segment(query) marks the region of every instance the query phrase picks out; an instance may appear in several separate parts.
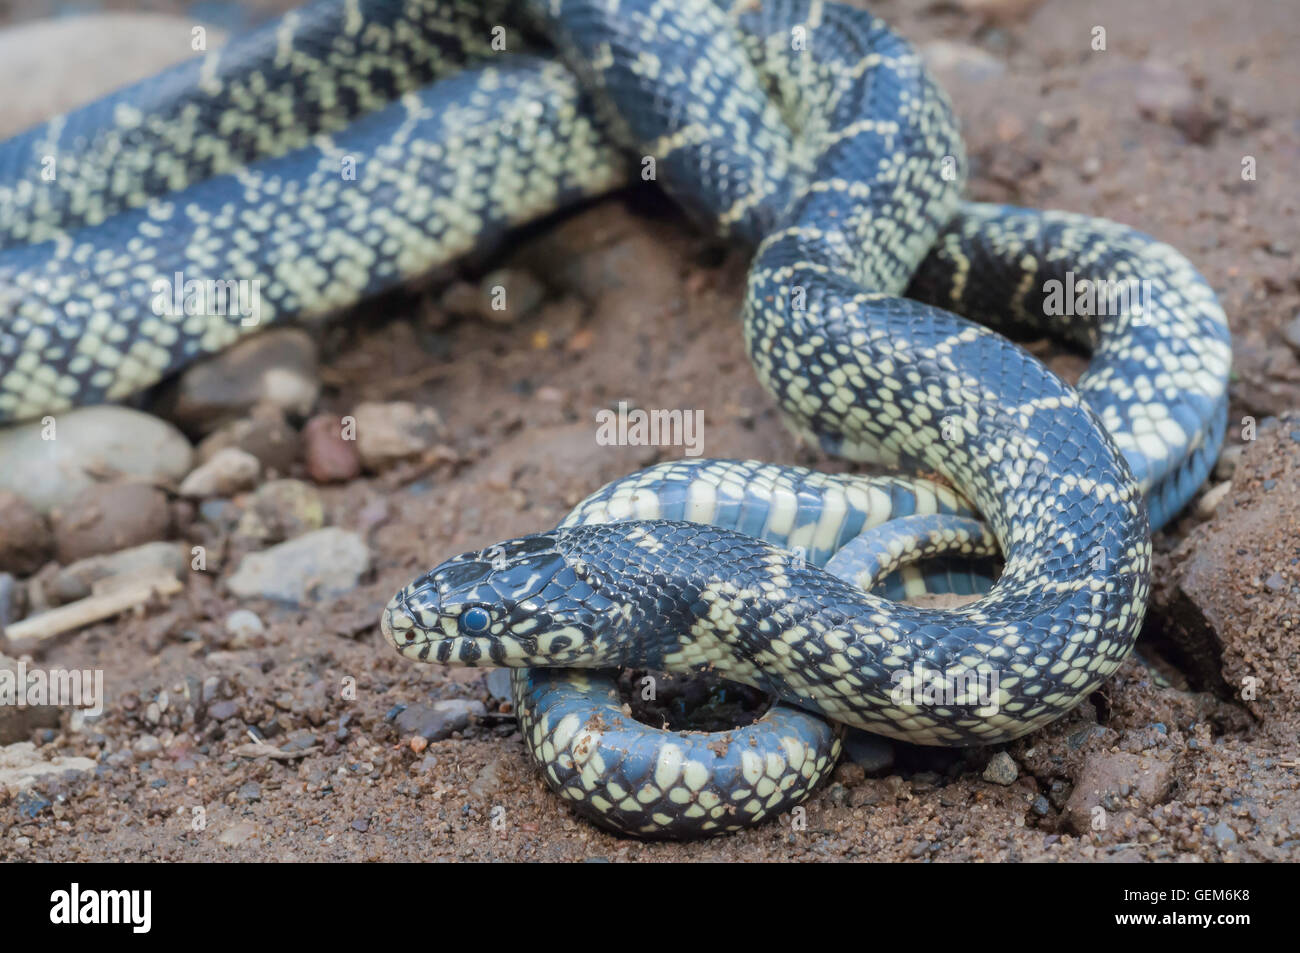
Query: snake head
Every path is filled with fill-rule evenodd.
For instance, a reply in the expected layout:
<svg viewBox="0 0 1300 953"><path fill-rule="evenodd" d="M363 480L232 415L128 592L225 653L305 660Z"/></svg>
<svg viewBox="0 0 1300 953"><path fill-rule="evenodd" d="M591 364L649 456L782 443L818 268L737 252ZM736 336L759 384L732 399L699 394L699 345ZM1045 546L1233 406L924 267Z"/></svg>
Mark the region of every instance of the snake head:
<svg viewBox="0 0 1300 953"><path fill-rule="evenodd" d="M589 574L566 558L560 545L561 531L518 538L449 559L399 591L385 608L381 621L382 632L399 653L414 660L456 664L518 667L572 664L594 658L593 609L585 596L594 596Z"/></svg>

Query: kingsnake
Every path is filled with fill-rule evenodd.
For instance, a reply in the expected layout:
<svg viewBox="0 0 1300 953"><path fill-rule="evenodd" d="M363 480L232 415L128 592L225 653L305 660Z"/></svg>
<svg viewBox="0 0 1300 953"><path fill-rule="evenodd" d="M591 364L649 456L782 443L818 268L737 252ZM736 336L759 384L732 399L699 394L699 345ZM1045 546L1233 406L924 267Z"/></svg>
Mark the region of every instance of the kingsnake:
<svg viewBox="0 0 1300 953"><path fill-rule="evenodd" d="M515 679L522 728L551 785L601 823L644 836L686 836L741 827L796 803L834 763L838 737L810 712L895 737L940 744L994 743L1019 736L1061 715L1096 687L1129 651L1145 613L1150 522L1167 521L1202 481L1222 441L1230 353L1225 319L1210 288L1177 251L1123 226L1083 216L960 202L966 159L946 101L908 45L868 13L831 3L777 0L723 10L704 0L539 0L529 5L534 31L509 2L328 0L0 146L0 420L124 396L269 321L324 315L499 238L510 227L627 180L629 155L688 210L757 250L744 302L745 335L758 375L798 432L851 459L927 468L961 491L901 478L833 478L764 465L715 462L636 474L598 493L558 529L450 560L399 593L384 612L382 630L408 657L471 664L708 669L786 700L750 730L703 743L627 723L601 676L534 670ZM948 612L895 603L820 568L846 543L871 582L922 555L986 552L980 513L1006 562L982 600ZM894 673L997 671L996 705L893 701ZM1009 341L949 311L1007 330L1035 327L1092 350L1092 365L1075 391ZM183 279L257 282L259 314L174 313L158 289ZM1141 282L1143 308L1065 308L1051 286ZM988 585L982 574L929 570L926 586ZM876 525L897 513L932 514L894 527Z"/></svg>

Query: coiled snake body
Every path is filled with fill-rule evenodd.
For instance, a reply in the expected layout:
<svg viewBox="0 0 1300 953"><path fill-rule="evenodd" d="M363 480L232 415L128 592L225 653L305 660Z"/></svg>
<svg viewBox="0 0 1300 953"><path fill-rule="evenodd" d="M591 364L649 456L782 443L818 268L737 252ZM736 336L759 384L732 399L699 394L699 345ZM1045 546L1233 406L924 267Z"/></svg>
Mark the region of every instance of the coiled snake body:
<svg viewBox="0 0 1300 953"><path fill-rule="evenodd" d="M961 491L895 478L832 478L756 464L712 463L635 475L597 494L558 529L451 560L407 586L384 611L383 630L399 651L418 660L548 667L704 669L766 689L788 702L742 733L701 741L628 724L600 677L539 670L515 679L522 727L552 786L605 825L648 836L685 836L737 828L795 803L835 761L838 738L815 714L900 738L939 744L994 743L1019 736L1059 716L1095 688L1128 653L1146 610L1149 522L1165 522L1200 484L1222 441L1229 352L1226 322L1210 288L1177 251L1123 226L1082 216L960 202L965 157L946 103L907 44L869 14L835 4L786 0L724 11L705 0L539 0L530 7L565 63L518 53L530 34L507 30L509 57L496 47L509 4L356 2L319 4L217 52L0 147L0 283L0 419L124 395L249 331L248 315L159 313L156 285L178 275L259 282L261 322L322 314L444 262L523 221L624 180L625 161L610 142L655 160L659 182L687 208L757 249L743 308L746 340L758 375L797 431L852 459L927 467ZM980 601L948 611L902 605L862 585L900 586L899 568L924 556L987 554L995 541L1005 564ZM1092 365L1076 391L1004 338L952 312L1005 329L1042 328L1092 350ZM997 675L993 696L977 699L896 694L927 672ZM1141 307L1064 309L1049 289L1064 281L1141 289ZM987 577L906 569L931 588L988 586ZM60 171L52 182L39 173L51 153Z"/></svg>

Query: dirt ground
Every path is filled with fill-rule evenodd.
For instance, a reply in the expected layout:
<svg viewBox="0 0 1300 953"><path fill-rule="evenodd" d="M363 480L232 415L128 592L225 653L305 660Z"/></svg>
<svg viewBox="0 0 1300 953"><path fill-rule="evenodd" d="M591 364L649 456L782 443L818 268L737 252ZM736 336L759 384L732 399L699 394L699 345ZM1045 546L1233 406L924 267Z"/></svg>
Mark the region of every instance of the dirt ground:
<svg viewBox="0 0 1300 953"><path fill-rule="evenodd" d="M94 760L93 772L0 797L0 858L48 860L650 860L1203 861L1300 858L1300 714L1294 684L1297 631L1296 507L1267 510L1258 545L1243 553L1215 541L1216 524L1274 505L1262 483L1295 478L1285 435L1300 424L1288 417L1245 452L1224 515L1188 516L1157 538L1160 576L1175 581L1189 558L1210 559L1224 618L1269 618L1256 660L1227 632L1189 669L1157 604L1152 610L1153 633L1104 688L1059 723L1005 748L1017 766L1010 784L983 779L994 750L948 752L898 746L894 766L873 777L850 763L808 801L805 830L780 820L740 834L689 844L644 843L609 835L575 816L545 787L484 672L410 664L382 643L376 620L395 590L448 555L554 525L579 498L632 469L681 455L681 448L607 447L595 443L594 411L618 404L704 410L704 455L845 468L794 442L756 380L743 350L738 315L747 254L702 235L654 193L629 192L598 201L520 235L495 258L468 267L465 278L502 265L543 279L547 294L534 313L508 326L446 316L438 286L373 301L322 335L322 410L344 414L364 400L407 400L437 408L445 426L436 451L382 474L322 488L329 523L359 532L371 546L372 570L338 601L295 609L232 597L222 586L222 569L191 576L182 594L133 616L64 635L39 656L40 665L104 669L109 702L101 720L33 733L42 753ZM1300 364L1281 336L1300 308L1295 177L1300 149L1294 90L1300 77L1300 21L1290 6L1265 0L1051 0L1025 14L991 21L956 4L883 0L871 8L933 56L965 127L973 198L1088 212L1124 221L1180 247L1216 287L1234 328L1235 373L1231 419L1279 417L1300 405ZM488 714L427 748L397 727L395 709L447 698L481 701ZM233 641L220 623L235 608L253 608L267 624L264 635ZM1291 583L1261 609L1255 578L1275 572L1278 559ZM1273 667L1261 702L1240 698L1241 677ZM6 24L46 12L0 7ZM160 744L143 760L132 749L146 734ZM1106 51L1090 48L1096 25L1107 28ZM272 756L245 748L257 735L276 749ZM1109 819L1102 830L1091 823L1098 798ZM1077 373L1078 358L1062 356L1055 366ZM1242 179L1248 155L1258 174Z"/></svg>

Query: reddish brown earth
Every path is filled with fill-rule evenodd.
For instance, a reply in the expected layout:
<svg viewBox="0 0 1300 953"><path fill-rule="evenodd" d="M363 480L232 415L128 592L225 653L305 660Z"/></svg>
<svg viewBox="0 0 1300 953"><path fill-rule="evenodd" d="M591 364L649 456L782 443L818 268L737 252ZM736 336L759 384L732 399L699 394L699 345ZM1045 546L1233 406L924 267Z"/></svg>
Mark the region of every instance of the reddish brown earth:
<svg viewBox="0 0 1300 953"><path fill-rule="evenodd" d="M232 598L220 585L235 557L190 577L182 595L139 614L61 637L38 657L41 665L103 668L110 701L104 718L76 732L66 714L57 730L31 730L44 755L91 758L98 767L76 780L38 785L27 795L0 792L0 858L205 860L512 859L1240 860L1300 858L1297 667L1300 419L1285 418L1249 444L1227 497L1207 523L1191 515L1157 539L1159 590L1148 639L1102 690L1060 722L1008 747L1019 776L1005 787L981 777L993 752L902 751L888 776L869 778L850 765L808 802L806 830L781 822L699 844L646 844L611 836L574 817L545 787L480 671L411 665L384 646L375 621L394 590L449 554L551 526L581 497L628 470L681 454L679 448L605 448L594 441L594 411L625 399L639 406L704 410L706 455L843 467L795 444L749 369L737 316L747 256L705 237L652 194L623 194L571 213L514 242L492 263L531 272L548 285L539 310L507 327L445 316L438 288L372 303L324 335L321 410L345 414L364 400L407 400L438 409L446 428L425 459L324 489L328 523L363 533L374 564L359 588L334 602L292 611ZM1300 24L1287 6L1269 0L1049 1L1031 13L988 25L955 4L918 5L895 0L872 7L920 46L942 39L988 55L940 73L965 124L975 198L1113 216L1177 245L1216 287L1234 328L1236 363L1230 440L1241 444L1241 417L1263 419L1300 406L1300 363L1281 335L1300 307L1295 177L1300 146L1295 106ZM384 718L396 706L456 698L482 701L489 715L427 748ZM232 644L220 621L239 607L255 609L267 623L266 634ZM1093 26L1107 27L1107 51L1090 49ZM276 754L249 747L253 726ZM1255 157L1256 179L1242 180L1244 156ZM1054 367L1077 374L1077 358L1059 357Z"/></svg>

